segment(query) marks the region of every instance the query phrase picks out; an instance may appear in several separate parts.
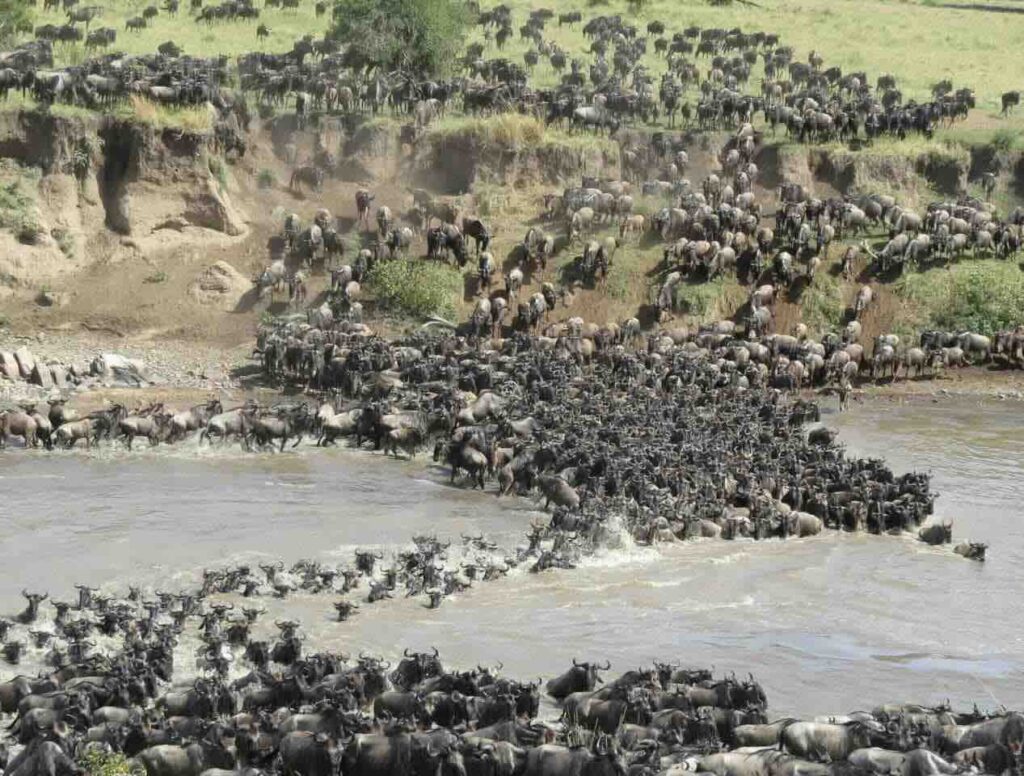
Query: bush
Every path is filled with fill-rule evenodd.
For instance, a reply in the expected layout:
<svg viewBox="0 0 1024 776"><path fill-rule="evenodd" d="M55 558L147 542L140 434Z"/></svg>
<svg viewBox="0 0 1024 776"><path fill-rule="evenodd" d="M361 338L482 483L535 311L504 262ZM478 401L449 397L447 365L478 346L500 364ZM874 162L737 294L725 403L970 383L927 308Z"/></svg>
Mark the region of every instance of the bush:
<svg viewBox="0 0 1024 776"><path fill-rule="evenodd" d="M804 289L801 300L803 319L813 334L818 335L841 328L845 306L842 292L839 282L823 267L816 275L813 284Z"/></svg>
<svg viewBox="0 0 1024 776"><path fill-rule="evenodd" d="M1012 150L1017 144L1022 134L1018 130L1006 129L1000 129L993 134L991 145L997 150L1004 153Z"/></svg>
<svg viewBox="0 0 1024 776"><path fill-rule="evenodd" d="M208 161L208 165L210 172L215 178L221 191L227 189L227 175L225 166L223 160L217 156L211 156Z"/></svg>
<svg viewBox="0 0 1024 776"><path fill-rule="evenodd" d="M276 183L276 179L273 172L271 170L264 168L259 171L257 178L258 185L260 188L267 189L272 188Z"/></svg>
<svg viewBox="0 0 1024 776"><path fill-rule="evenodd" d="M111 753L95 751L90 751L83 756L79 763L88 776L139 776L145 772L138 766L133 766L125 755L117 753Z"/></svg>
<svg viewBox="0 0 1024 776"><path fill-rule="evenodd" d="M28 0L0 0L0 48L13 44L19 32L31 32L33 23L33 11L35 3Z"/></svg>
<svg viewBox="0 0 1024 776"><path fill-rule="evenodd" d="M43 227L39 224L35 217L30 214L22 214L15 228L15 235L21 244L30 245L35 245L39 243L44 231Z"/></svg>
<svg viewBox="0 0 1024 776"><path fill-rule="evenodd" d="M164 271L159 271L145 277L144 282L153 284L165 282L167 279L167 275Z"/></svg>
<svg viewBox="0 0 1024 776"><path fill-rule="evenodd" d="M433 262L418 260L393 260L379 263L369 274L368 285L376 297L378 305L381 309L395 313L415 317L437 316L451 318L455 316L455 303L464 288L461 274L447 266Z"/></svg>
<svg viewBox="0 0 1024 776"><path fill-rule="evenodd" d="M333 12L332 36L345 46L347 63L359 67L374 67L383 72L396 70L424 77L444 76L454 72L464 43L464 33L467 15L463 4L457 0L336 0Z"/></svg>
<svg viewBox="0 0 1024 776"><path fill-rule="evenodd" d="M14 180L0 188L0 228L16 231L25 217L32 204L31 198L23 191L19 180Z"/></svg>
<svg viewBox="0 0 1024 776"><path fill-rule="evenodd" d="M955 331L973 331L986 334L1016 326L1024 317L1024 275L1015 264L993 260L969 262L953 266L947 271L936 270L906 274L897 281L894 289L897 294L912 305L914 315L919 326Z"/></svg>
<svg viewBox="0 0 1024 776"><path fill-rule="evenodd" d="M55 241L63 254L69 258L73 256L75 248L73 236L66 229L59 227L54 227L51 231L51 236Z"/></svg>

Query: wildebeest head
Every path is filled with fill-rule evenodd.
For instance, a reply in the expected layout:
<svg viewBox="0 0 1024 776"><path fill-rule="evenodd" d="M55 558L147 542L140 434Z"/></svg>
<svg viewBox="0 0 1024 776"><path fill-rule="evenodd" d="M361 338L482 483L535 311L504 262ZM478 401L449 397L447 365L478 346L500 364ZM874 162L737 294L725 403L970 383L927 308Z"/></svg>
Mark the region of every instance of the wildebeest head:
<svg viewBox="0 0 1024 776"><path fill-rule="evenodd" d="M404 652L404 657L390 677L392 682L396 687L407 690L427 678L443 674L443 669L437 648L432 648L433 652L413 653L407 648Z"/></svg>
<svg viewBox="0 0 1024 776"><path fill-rule="evenodd" d="M548 694L557 699L564 698L575 692L592 692L598 684L603 682L598 672L610 669L610 662L603 667L596 663L580 662L573 658L573 666L563 674L549 681L546 687Z"/></svg>

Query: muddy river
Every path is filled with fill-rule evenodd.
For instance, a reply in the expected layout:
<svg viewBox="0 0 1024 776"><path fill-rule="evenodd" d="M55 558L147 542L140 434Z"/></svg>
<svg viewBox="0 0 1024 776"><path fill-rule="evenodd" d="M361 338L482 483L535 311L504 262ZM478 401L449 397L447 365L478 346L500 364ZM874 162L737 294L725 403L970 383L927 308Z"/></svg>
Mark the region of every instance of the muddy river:
<svg viewBox="0 0 1024 776"><path fill-rule="evenodd" d="M855 454L886 457L895 470L930 470L938 493L937 517L954 519L954 536L990 543L989 561L981 565L907 538L833 534L788 542L704 541L671 547L625 549L589 559L581 569L533 575L521 571L448 600L435 612L423 608L423 598L399 600L365 608L348 623L334 623L330 596L295 595L284 602L262 599L271 613L299 618L312 646L395 655L405 646L437 646L452 665L502 661L508 674L524 678L561 670L574 657L609 658L620 671L660 657L715 667L717 672L752 670L766 687L773 714L845 712L890 699L1024 707L1024 485L1024 441L1019 404L966 402L951 404L876 404L825 417ZM306 448L281 455L245 455L236 449L212 450L191 443L154 451L45 454L18 450L0 454L0 612L18 611L23 585L71 599L75 581L121 591L129 581L154 589L173 589L196 580L204 566L273 558L348 561L355 547L398 548L417 532L457 538L460 532L485 532L507 548L519 544L536 512L528 499L501 499L449 487L445 472L424 462L394 463L375 454Z"/></svg>

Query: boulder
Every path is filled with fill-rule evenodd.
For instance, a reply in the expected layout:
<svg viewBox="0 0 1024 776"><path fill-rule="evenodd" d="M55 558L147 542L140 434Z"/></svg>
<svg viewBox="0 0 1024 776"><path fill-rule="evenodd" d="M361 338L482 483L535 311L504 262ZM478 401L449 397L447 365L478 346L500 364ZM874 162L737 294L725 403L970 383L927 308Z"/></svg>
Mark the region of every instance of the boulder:
<svg viewBox="0 0 1024 776"><path fill-rule="evenodd" d="M101 354L93 360L90 366L90 372L94 375L106 378L112 378L116 381L132 385L138 385L147 381L145 365L141 359L131 359L121 354Z"/></svg>
<svg viewBox="0 0 1024 776"><path fill-rule="evenodd" d="M62 391L66 390L67 386L67 371L63 365L55 364L50 367L51 375L54 387Z"/></svg>
<svg viewBox="0 0 1024 776"><path fill-rule="evenodd" d="M202 304L216 305L226 310L234 310L242 296L251 290L253 283L227 262L219 261L198 274L189 287L189 294Z"/></svg>
<svg viewBox="0 0 1024 776"><path fill-rule="evenodd" d="M41 387L46 390L51 389L54 385L50 369L47 365L41 363L37 363L33 370L31 378L32 383Z"/></svg>
<svg viewBox="0 0 1024 776"><path fill-rule="evenodd" d="M12 380L20 379L20 368L16 359L12 352L0 352L0 373Z"/></svg>
<svg viewBox="0 0 1024 776"><path fill-rule="evenodd" d="M70 302L70 295L64 292L44 291L37 296L37 304L44 307L64 307Z"/></svg>
<svg viewBox="0 0 1024 776"><path fill-rule="evenodd" d="M21 377L27 380L31 377L36 365L35 357L31 353L26 347L22 347L15 351L14 355L19 367Z"/></svg>
<svg viewBox="0 0 1024 776"><path fill-rule="evenodd" d="M190 224L215 230L230 236L244 235L247 231L244 220L231 202L227 194L219 189L215 181L211 180L191 196L186 196L186 210L182 217Z"/></svg>

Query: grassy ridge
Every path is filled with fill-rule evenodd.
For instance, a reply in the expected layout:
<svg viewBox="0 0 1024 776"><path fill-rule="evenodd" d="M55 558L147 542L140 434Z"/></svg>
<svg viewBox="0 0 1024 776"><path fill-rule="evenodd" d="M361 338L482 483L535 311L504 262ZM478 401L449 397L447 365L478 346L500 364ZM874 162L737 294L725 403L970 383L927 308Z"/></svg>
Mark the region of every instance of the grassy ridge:
<svg viewBox="0 0 1024 776"><path fill-rule="evenodd" d="M595 7L577 0L548 5L540 0L507 0L517 24L524 20L530 9L547 5L561 13L578 8L587 19L588 15L619 13L643 23L656 19L664 21L669 33L694 25L779 33L783 44L793 46L798 60L804 61L812 49L824 55L826 66L839 65L846 71L865 70L873 83L880 73L894 73L906 98L927 99L932 84L947 77L957 85L976 88L979 108L998 114L1000 93L1023 87L1017 48L1024 36L1024 15L947 8L909 0L759 0L757 7L743 4L713 7L704 0L648 0L639 16L631 16L626 0L610 0ZM571 30L551 22L544 34L576 56L583 54L586 44L579 26ZM519 62L530 44L515 35L502 53ZM558 79L548 63L542 62L534 73L539 82L550 84ZM652 52L647 56L651 65L658 61ZM760 78L760 66L756 67L754 78Z"/></svg>
<svg viewBox="0 0 1024 776"><path fill-rule="evenodd" d="M295 40L309 34L320 37L327 29L331 18L329 13L317 19L315 15L315 0L301 0L297 10L262 7L260 18L251 20L196 22L188 0L181 0L178 15L170 15L162 9L163 0L107 0L96 3L104 7L104 13L90 25L90 29L109 26L117 31L117 41L109 50L133 54L155 53L159 45L167 41L173 41L183 48L184 54L206 57L220 55L232 57L253 51L280 52L290 50ZM77 64L88 56L83 43L59 43L54 46L56 60L65 64ZM141 14L150 4L160 8L160 14L150 21L147 28L137 32L125 30L125 21ZM67 23L66 15L61 11L36 9L35 26ZM256 30L260 23L270 28L270 37L262 41L256 39ZM204 5L214 5L218 0L204 0Z"/></svg>
<svg viewBox="0 0 1024 776"><path fill-rule="evenodd" d="M1024 14L1001 14L940 6L925 0L762 0L756 5L711 6L704 0L648 0L637 20L643 24L656 18L666 23L670 33L691 25L777 32L802 61L812 49L824 54L827 65L838 64L848 71L865 70L873 81L882 71L896 74L906 98L927 98L931 84L944 78L977 89L980 109L997 114L1001 92L1022 88L1018 49L1024 37ZM193 55L236 55L254 50L283 51L304 34L322 35L329 22L329 14L317 19L314 12L315 0L301 0L299 9L262 8L259 20L195 23L185 1L177 17L162 12L141 32L125 32L124 21L143 12L154 0L108 0L105 13L93 26L111 26L119 32L115 49L133 54L154 52L159 44L172 39ZM560 12L580 9L586 18L602 12L632 16L627 0L611 0L593 7L581 0L552 4L539 0L508 0L516 25L523 23L531 9L547 5ZM579 26L559 28L553 19L544 35L578 57L588 45ZM530 44L515 35L499 54L520 61ZM58 53L62 62L74 63L86 56L82 44L61 44ZM58 24L66 21L63 12L36 10L36 24ZM555 83L558 75L543 61L533 76L540 85ZM271 37L259 43L254 33L259 22L270 27ZM468 39L482 40L482 30L473 28ZM649 56L651 66L657 63L653 51ZM496 56L492 43L486 55Z"/></svg>

